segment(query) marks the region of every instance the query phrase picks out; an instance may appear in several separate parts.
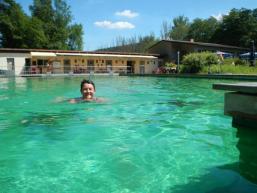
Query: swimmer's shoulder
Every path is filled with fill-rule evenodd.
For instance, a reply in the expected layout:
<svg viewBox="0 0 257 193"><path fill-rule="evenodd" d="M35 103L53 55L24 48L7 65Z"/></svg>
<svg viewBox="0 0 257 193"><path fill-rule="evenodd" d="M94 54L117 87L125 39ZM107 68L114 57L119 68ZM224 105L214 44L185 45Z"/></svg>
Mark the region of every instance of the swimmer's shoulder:
<svg viewBox="0 0 257 193"><path fill-rule="evenodd" d="M68 100L69 103L74 104L82 101L82 99L78 97L79 98L73 98Z"/></svg>
<svg viewBox="0 0 257 193"><path fill-rule="evenodd" d="M107 99L103 98L100 98L98 97L94 99L95 102L102 103L107 102Z"/></svg>
<svg viewBox="0 0 257 193"><path fill-rule="evenodd" d="M102 98L96 97L92 99L94 100L83 100L83 99L79 97L77 98L73 98L68 100L68 102L72 104L84 102L90 102L103 103L108 101L104 98Z"/></svg>

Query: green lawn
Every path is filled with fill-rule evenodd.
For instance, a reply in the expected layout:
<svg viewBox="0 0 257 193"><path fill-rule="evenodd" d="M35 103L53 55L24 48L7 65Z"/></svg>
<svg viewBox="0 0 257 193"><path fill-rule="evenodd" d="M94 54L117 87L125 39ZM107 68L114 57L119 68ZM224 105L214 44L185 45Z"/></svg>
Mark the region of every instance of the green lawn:
<svg viewBox="0 0 257 193"><path fill-rule="evenodd" d="M210 70L210 73L219 73L224 74L224 73L241 74L248 74L257 75L257 66L253 67L251 67L247 65L235 65L237 66L230 64L222 64L220 65L211 65L209 69L209 67L205 67L199 72L205 74L207 74Z"/></svg>

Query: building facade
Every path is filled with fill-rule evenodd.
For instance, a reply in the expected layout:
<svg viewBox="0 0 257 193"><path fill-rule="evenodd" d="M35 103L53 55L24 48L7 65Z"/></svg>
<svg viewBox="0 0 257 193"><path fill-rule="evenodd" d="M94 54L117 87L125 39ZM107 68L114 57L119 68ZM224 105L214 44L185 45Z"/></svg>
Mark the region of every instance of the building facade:
<svg viewBox="0 0 257 193"><path fill-rule="evenodd" d="M250 49L240 47L232 46L217 44L210 43L194 42L193 40L189 41L169 40L163 40L158 42L152 46L148 49L148 53L150 54L152 53L159 54L159 57L163 59L164 62L168 62L177 63L182 60L184 55L195 52L201 52L206 51L215 52L223 52L230 53L235 56L239 56L239 54L250 51L248 50Z"/></svg>
<svg viewBox="0 0 257 193"><path fill-rule="evenodd" d="M20 76L32 75L51 74L68 74L107 73L140 74L148 74L153 72L158 66L159 60L158 55L154 54L121 53L115 52L85 52L81 51L53 50L25 49L10 49L2 48L0 51L0 74L4 74Z"/></svg>
<svg viewBox="0 0 257 193"><path fill-rule="evenodd" d="M155 73L159 66L167 62L178 63L182 60L184 55L195 52L208 51L218 53L222 52L231 54L234 56L238 56L245 52L249 52L248 48L239 47L217 44L196 42L192 41L162 40L151 46L148 50L148 54L117 52L92 52L80 51L58 50L28 49L18 49L0 48L0 75L32 76L36 75L53 74L73 74L104 73L133 74L148 74Z"/></svg>

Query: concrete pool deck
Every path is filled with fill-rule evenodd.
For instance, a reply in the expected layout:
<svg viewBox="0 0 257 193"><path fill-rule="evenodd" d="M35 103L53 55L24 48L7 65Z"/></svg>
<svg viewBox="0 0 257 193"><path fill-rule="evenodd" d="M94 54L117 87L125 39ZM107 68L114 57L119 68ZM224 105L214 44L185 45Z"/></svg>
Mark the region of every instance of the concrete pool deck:
<svg viewBox="0 0 257 193"><path fill-rule="evenodd" d="M155 77L165 77L182 78L194 78L211 79L221 79L234 80L238 80L257 81L257 74L255 75L235 74L127 74L123 76L138 76Z"/></svg>
<svg viewBox="0 0 257 193"><path fill-rule="evenodd" d="M257 82L245 82L241 83L237 83L233 84L227 83L221 83L215 84L213 85L213 89L222 90L226 90L239 92L253 94L257 94Z"/></svg>
<svg viewBox="0 0 257 193"><path fill-rule="evenodd" d="M193 78L200 79L198 78L205 79L218 79L233 80L252 81L257 81L257 74L255 75L234 74L134 74L118 73L114 72L112 73L91 73L93 74L88 73L76 74L72 73L60 74L28 74L14 75L10 75L0 74L0 78L3 77L17 76L26 77L37 77L66 76L80 76L97 75L95 76L101 75L106 76L110 75L123 76L131 76L150 77L161 77L180 78Z"/></svg>
<svg viewBox="0 0 257 193"><path fill-rule="evenodd" d="M257 129L257 82L245 82L241 83L236 83L232 84L226 83L221 83L213 84L213 89L230 91L225 93L224 106L224 114L227 115L232 116L233 119L232 124L235 127L239 127L252 128Z"/></svg>

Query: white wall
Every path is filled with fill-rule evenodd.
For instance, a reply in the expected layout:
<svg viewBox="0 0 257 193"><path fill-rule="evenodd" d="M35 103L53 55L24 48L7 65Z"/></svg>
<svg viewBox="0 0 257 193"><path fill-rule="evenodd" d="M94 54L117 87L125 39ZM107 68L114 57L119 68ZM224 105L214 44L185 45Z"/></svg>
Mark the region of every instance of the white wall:
<svg viewBox="0 0 257 193"><path fill-rule="evenodd" d="M158 59L154 59L150 61L150 64L146 64L145 67L145 74L152 74L152 73L158 66Z"/></svg>
<svg viewBox="0 0 257 193"><path fill-rule="evenodd" d="M22 71L25 66L25 59L27 58L31 58L31 55L28 53L0 53L0 70L7 70L7 58L14 58L14 62L15 70L14 74L16 75L20 75Z"/></svg>

